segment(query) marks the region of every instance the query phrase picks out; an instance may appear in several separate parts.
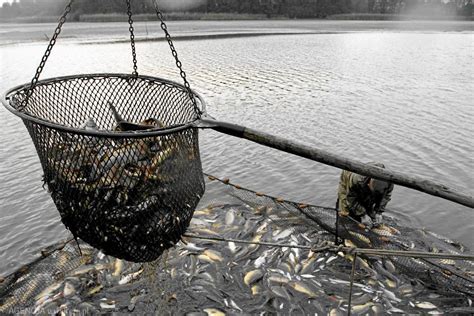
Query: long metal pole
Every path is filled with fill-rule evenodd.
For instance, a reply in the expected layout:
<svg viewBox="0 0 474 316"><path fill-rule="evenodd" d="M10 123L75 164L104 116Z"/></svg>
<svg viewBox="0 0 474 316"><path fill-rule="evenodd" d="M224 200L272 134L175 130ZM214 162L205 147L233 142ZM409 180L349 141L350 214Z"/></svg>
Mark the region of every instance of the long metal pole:
<svg viewBox="0 0 474 316"><path fill-rule="evenodd" d="M474 201L473 197L462 193L456 192L445 185L415 176L402 173L370 165L343 157L329 152L302 144L277 136L235 124L208 119L202 119L198 126L204 128L211 128L219 132L249 140L265 146L273 148L318 162L374 178L391 182L395 184L420 191L435 196L472 208L474 208Z"/></svg>

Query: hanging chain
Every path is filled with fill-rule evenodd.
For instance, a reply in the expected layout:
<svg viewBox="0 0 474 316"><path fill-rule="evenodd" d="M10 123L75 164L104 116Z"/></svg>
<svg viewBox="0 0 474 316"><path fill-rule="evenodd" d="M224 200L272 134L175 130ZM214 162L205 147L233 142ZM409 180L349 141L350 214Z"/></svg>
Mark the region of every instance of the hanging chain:
<svg viewBox="0 0 474 316"><path fill-rule="evenodd" d="M135 40L133 22L132 16L131 5L130 0L126 0L127 6L128 21L129 25L130 37L132 51L133 67L134 70L133 73L134 76L138 76L137 67L137 62L135 44Z"/></svg>
<svg viewBox="0 0 474 316"><path fill-rule="evenodd" d="M159 9L157 2L157 0L153 1L157 16L161 23L161 28L164 32L173 56L176 62L176 65L180 71L180 75L184 82L184 85L191 100L193 104L195 111L200 116L202 112L197 105L195 97L192 91L189 83L186 77L186 74L182 68L182 64L178 57L178 55L173 43L171 36L168 31L166 23L164 22L164 18L162 13Z"/></svg>
<svg viewBox="0 0 474 316"><path fill-rule="evenodd" d="M21 107L24 108L27 104L31 96L41 74L47 60L50 55L53 48L62 29L63 24L66 22L67 16L71 10L71 6L74 0L70 0L65 9L63 14L60 19L58 24L50 41L45 53L42 58L40 63L32 80L29 88L26 94L26 97L22 103Z"/></svg>

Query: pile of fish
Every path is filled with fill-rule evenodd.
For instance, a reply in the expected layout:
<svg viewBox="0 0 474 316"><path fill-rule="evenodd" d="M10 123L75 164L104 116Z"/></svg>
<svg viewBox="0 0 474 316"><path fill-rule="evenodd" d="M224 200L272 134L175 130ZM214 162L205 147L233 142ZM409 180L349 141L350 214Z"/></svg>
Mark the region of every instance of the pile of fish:
<svg viewBox="0 0 474 316"><path fill-rule="evenodd" d="M114 116L116 124L112 131L107 132L112 136L95 136L49 131L50 135L42 137L50 142L41 158L45 167L44 179L65 225L74 235L108 254L128 260L140 262L154 260L166 249L172 246L177 242L189 223L194 209L204 191L204 187L197 143L197 137L191 129L165 135L149 136L138 131L165 128L164 124L158 119L148 118L138 123L127 122L119 115L113 105L109 104L111 112L110 123ZM94 120L90 117L81 127L90 132L99 130ZM138 137L113 137L115 132L124 132L135 133Z"/></svg>
<svg viewBox="0 0 474 316"><path fill-rule="evenodd" d="M91 192L103 189L109 189L108 200L114 196L119 201L126 202L128 198L127 191L133 190L140 183L159 180L162 175L158 170L164 161L177 152L179 140L173 137L126 138L115 139L111 138L71 135L67 134L61 140L56 140L51 151L48 155L48 162L51 169L57 171L57 179L50 179L53 186L55 181L65 182L85 192ZM109 104L112 113L117 123L112 130L117 132L124 131L138 131L156 128L165 128L164 124L160 120L153 118L146 119L136 124L124 120L117 112L113 105ZM80 128L86 131L100 131L93 118L88 118ZM119 188L125 188L114 195L113 190Z"/></svg>
<svg viewBox="0 0 474 316"><path fill-rule="evenodd" d="M116 312L140 314L147 313L193 315L260 314L297 314L346 315L348 311L350 273L354 256L342 253L320 252L294 247L298 245L312 247L333 240L333 236L310 224L307 220L284 209L265 205L251 206L244 203L213 203L195 212L187 234L230 239L235 240L226 242L186 237L154 262L145 264L131 263L105 255L81 243L82 256L78 254L74 241L53 252L41 261L49 264L39 269L38 263L4 279L0 288L0 313L25 312L34 314L53 313L67 314ZM357 256L351 311L353 315L418 314L468 314L474 311L470 297L427 288L423 283L400 273L390 258L368 258ZM236 239L257 242L283 243L284 247L237 243ZM346 240L348 246L354 243Z"/></svg>

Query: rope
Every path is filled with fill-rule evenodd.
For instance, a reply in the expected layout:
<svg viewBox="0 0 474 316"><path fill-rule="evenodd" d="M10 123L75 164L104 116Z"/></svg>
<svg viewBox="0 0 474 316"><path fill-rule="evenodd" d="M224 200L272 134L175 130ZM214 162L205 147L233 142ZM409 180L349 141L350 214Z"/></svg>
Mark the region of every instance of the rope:
<svg viewBox="0 0 474 316"><path fill-rule="evenodd" d="M336 253L341 251L350 254L363 254L371 256L394 256L418 258L449 259L474 261L474 255L461 255L447 254L413 251L402 251L394 250L376 249L364 248L348 247L341 245L338 246L328 245L321 246L317 248L310 246L276 243L251 241L219 237L198 235L187 233L182 236L186 237L206 240L226 242L232 242L246 244L252 244L265 246L280 247L296 248L308 250L315 252L327 251L336 252Z"/></svg>

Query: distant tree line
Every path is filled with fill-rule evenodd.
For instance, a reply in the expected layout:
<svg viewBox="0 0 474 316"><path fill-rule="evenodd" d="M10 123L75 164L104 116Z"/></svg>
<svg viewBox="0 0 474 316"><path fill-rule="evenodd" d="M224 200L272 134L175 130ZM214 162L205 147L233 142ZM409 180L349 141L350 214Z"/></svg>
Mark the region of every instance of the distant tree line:
<svg viewBox="0 0 474 316"><path fill-rule="evenodd" d="M473 0L199 0L193 0L196 5L190 7L180 8L174 10L209 13L230 13L265 14L269 17L276 16L282 16L292 18L322 18L333 14L358 13L405 14L457 15L472 16ZM14 3L4 3L0 10L0 17L14 18L19 17L60 15L67 0L14 0ZM71 15L73 19L83 14L95 14L126 13L125 0L76 0ZM132 9L134 14L153 13L153 0L132 0ZM157 3L175 1L176 4L181 0L162 0ZM164 5L164 11L171 8Z"/></svg>

